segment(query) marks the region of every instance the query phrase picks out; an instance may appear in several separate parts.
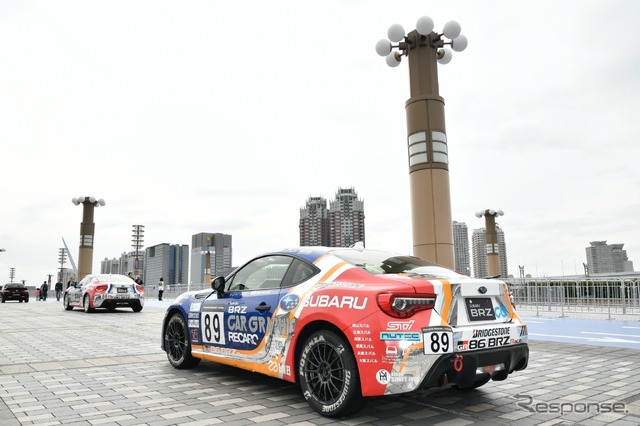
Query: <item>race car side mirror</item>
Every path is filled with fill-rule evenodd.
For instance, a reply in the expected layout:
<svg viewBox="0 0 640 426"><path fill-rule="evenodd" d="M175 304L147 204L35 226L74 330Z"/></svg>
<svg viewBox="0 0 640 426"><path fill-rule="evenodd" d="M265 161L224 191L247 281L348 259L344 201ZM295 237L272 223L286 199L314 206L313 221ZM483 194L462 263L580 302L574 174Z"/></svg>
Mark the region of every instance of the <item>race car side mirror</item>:
<svg viewBox="0 0 640 426"><path fill-rule="evenodd" d="M224 276L219 276L215 278L214 278L211 283L212 290L216 291L217 292L219 297L222 297L224 294L225 280Z"/></svg>

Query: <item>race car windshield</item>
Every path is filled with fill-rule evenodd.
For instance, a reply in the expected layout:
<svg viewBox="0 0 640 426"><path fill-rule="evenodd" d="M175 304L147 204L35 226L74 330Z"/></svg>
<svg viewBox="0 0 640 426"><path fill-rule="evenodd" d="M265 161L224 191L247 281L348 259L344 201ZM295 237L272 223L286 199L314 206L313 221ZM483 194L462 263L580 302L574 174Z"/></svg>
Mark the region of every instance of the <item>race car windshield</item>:
<svg viewBox="0 0 640 426"><path fill-rule="evenodd" d="M416 257L381 251L368 250L338 249L331 251L335 256L355 266L374 274L392 274L412 272L420 268L433 266L437 266L436 264Z"/></svg>

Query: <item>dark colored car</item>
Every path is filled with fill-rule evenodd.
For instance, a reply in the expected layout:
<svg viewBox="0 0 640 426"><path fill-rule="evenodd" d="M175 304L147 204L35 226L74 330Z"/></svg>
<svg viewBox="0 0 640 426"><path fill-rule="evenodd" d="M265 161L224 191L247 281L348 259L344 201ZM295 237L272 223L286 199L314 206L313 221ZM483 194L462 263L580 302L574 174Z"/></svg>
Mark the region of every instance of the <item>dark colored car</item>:
<svg viewBox="0 0 640 426"><path fill-rule="evenodd" d="M4 303L8 300L16 300L20 302L24 301L29 303L29 291L25 285L18 283L10 283L6 284L2 287L1 302Z"/></svg>

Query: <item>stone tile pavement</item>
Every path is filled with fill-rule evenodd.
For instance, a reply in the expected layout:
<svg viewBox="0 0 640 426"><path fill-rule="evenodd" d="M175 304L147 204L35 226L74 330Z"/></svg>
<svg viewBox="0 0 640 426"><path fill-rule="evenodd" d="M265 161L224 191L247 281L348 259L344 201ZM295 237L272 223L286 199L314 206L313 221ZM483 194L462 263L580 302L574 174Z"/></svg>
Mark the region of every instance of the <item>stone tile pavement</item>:
<svg viewBox="0 0 640 426"><path fill-rule="evenodd" d="M64 311L60 302L51 301L26 304L8 303L0 305L0 425L227 425L423 425L427 424L456 426L488 424L549 425L640 425L640 382L637 378L640 362L640 351L536 341L530 343L531 359L529 367L502 382L491 382L476 391L463 391L452 388L433 389L402 395L373 398L363 410L348 419L326 419L310 409L297 388L293 384L204 361L194 370L176 370L169 365L160 349L160 325L167 302L149 301L140 314L124 309L86 314L78 310Z"/></svg>

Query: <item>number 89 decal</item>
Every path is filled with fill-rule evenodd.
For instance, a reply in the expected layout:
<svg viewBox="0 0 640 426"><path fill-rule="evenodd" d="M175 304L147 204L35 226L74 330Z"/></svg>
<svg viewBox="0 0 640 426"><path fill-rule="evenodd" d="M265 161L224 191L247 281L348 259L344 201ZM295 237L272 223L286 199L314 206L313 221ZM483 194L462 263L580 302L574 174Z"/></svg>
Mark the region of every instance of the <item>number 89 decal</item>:
<svg viewBox="0 0 640 426"><path fill-rule="evenodd" d="M449 327L436 326L422 329L423 336L424 354L432 355L437 354L453 353L453 336L452 329Z"/></svg>
<svg viewBox="0 0 640 426"><path fill-rule="evenodd" d="M201 319L201 323L203 342L208 343L221 344L225 344L224 317L224 312L202 312Z"/></svg>

